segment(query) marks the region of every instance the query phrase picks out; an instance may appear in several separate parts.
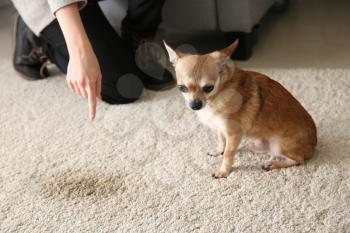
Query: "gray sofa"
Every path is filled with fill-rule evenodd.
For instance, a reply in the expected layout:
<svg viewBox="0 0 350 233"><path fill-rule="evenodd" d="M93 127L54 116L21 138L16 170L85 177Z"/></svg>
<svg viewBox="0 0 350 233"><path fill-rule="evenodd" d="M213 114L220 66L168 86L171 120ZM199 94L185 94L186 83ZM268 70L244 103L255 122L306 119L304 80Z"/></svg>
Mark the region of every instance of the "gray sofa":
<svg viewBox="0 0 350 233"><path fill-rule="evenodd" d="M167 33L174 34L174 32L180 33L187 33L198 34L206 32L222 32L227 40L227 42L231 42L236 38L240 38L240 45L236 54L236 58L241 59L246 59L250 57L252 53L252 48L256 40L256 26L262 18L272 6L281 5L285 4L287 0L166 0L163 10L163 22L160 27ZM100 4L107 17L115 28L119 30L121 19L125 16L127 7L127 0L107 0L100 2Z"/></svg>

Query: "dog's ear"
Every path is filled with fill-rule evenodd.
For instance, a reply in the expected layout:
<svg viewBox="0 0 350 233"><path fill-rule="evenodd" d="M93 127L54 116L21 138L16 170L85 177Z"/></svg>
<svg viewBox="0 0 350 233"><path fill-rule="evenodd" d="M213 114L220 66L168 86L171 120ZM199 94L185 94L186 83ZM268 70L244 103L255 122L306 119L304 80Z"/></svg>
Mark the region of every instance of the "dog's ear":
<svg viewBox="0 0 350 233"><path fill-rule="evenodd" d="M215 51L209 54L210 56L219 61L225 61L229 59L236 49L238 45L239 41L237 38L232 44L225 48L221 50Z"/></svg>
<svg viewBox="0 0 350 233"><path fill-rule="evenodd" d="M181 52L177 51L172 48L164 41L163 42L168 53L170 62L175 66L178 60L183 54Z"/></svg>
<svg viewBox="0 0 350 233"><path fill-rule="evenodd" d="M216 61L219 67L220 72L222 71L225 66L230 60L231 56L237 48L239 41L237 38L232 44L225 48L221 50L215 51L209 54L209 56L213 57Z"/></svg>

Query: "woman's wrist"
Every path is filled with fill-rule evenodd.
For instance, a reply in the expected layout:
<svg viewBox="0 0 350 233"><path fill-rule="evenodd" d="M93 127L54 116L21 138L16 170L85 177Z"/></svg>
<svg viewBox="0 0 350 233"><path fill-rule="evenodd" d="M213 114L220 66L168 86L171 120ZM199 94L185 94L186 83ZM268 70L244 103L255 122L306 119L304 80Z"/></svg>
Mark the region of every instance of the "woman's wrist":
<svg viewBox="0 0 350 233"><path fill-rule="evenodd" d="M81 57L85 55L93 52L92 46L91 45L88 39L82 38L73 38L75 39L70 42L67 42L67 46L70 57Z"/></svg>

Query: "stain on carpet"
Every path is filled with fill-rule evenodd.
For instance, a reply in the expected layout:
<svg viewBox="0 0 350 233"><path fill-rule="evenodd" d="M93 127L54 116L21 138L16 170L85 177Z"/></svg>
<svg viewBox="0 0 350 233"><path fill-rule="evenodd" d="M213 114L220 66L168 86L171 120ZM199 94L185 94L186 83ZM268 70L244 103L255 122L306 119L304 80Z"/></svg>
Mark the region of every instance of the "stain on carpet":
<svg viewBox="0 0 350 233"><path fill-rule="evenodd" d="M69 171L65 172L61 172L53 174L47 177L42 180L40 189L40 193L46 197L55 197L68 199L87 198L87 197L104 198L112 195L118 192L123 192L125 188L123 180L121 176L115 176L108 174L104 174L98 173L91 171L84 172L78 171Z"/></svg>

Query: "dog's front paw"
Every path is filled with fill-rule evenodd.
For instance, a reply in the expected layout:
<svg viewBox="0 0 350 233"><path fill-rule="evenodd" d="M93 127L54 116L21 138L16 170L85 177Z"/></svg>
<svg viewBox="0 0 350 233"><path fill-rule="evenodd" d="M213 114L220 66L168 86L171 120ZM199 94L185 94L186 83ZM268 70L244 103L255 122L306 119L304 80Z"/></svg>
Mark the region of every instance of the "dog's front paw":
<svg viewBox="0 0 350 233"><path fill-rule="evenodd" d="M223 154L223 151L218 149L213 150L212 152L208 152L207 155L210 156L216 157Z"/></svg>
<svg viewBox="0 0 350 233"><path fill-rule="evenodd" d="M212 176L213 177L216 179L223 178L227 178L229 174L229 172L227 171L223 171L219 170L219 171L213 173Z"/></svg>

